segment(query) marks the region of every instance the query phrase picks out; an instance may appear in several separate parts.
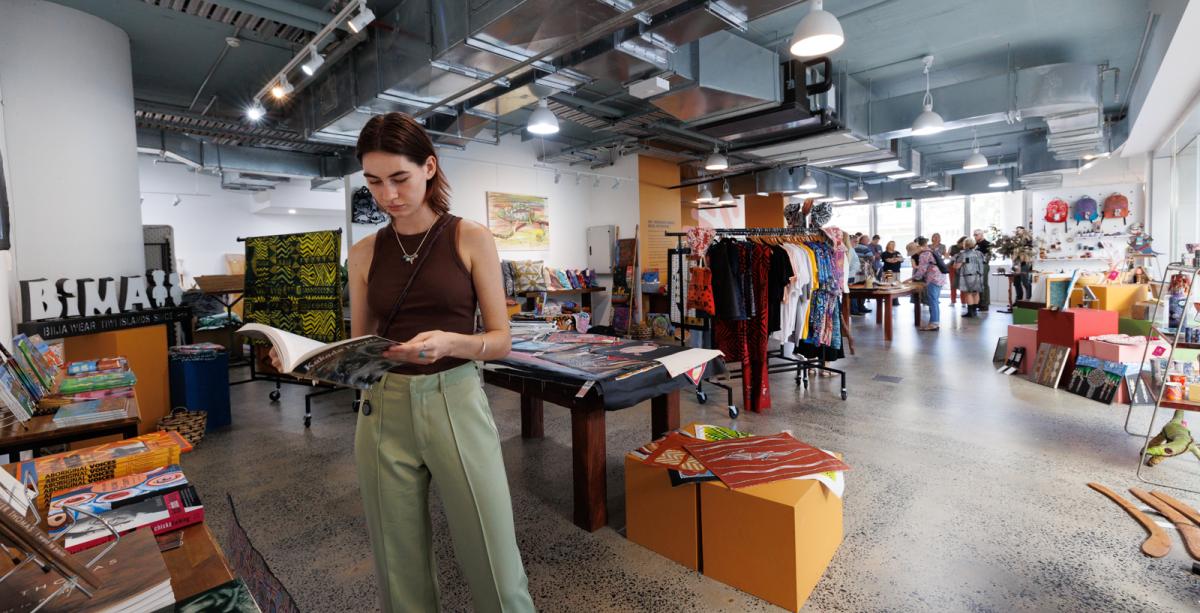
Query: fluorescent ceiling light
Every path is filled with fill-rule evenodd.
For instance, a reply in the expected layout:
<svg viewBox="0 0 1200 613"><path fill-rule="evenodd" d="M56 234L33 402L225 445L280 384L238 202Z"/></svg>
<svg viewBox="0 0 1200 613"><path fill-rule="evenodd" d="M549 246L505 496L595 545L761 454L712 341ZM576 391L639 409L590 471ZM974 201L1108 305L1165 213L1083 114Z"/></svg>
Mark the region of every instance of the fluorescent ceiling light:
<svg viewBox="0 0 1200 613"><path fill-rule="evenodd" d="M896 160L887 160L889 161L852 165L841 168L847 171L858 173L870 173L885 174L895 172L905 171L906 169Z"/></svg>
<svg viewBox="0 0 1200 613"><path fill-rule="evenodd" d="M705 170L716 171L727 169L729 165L726 157L720 153L717 145L714 145L713 152L705 161Z"/></svg>
<svg viewBox="0 0 1200 613"><path fill-rule="evenodd" d="M812 0L812 7L808 13L795 27L791 41L790 52L794 55L800 57L809 57L825 55L837 49L843 45L845 39L843 29L835 16L823 9L823 0Z"/></svg>
<svg viewBox="0 0 1200 613"><path fill-rule="evenodd" d="M356 34L360 32L375 19L374 13L367 6L365 0L361 0L360 5L359 14L347 22L348 28Z"/></svg>
<svg viewBox="0 0 1200 613"><path fill-rule="evenodd" d="M805 173L803 179L798 186L802 190L811 192L817 188L818 184L815 178L811 174L807 166L805 168Z"/></svg>
<svg viewBox="0 0 1200 613"><path fill-rule="evenodd" d="M913 135L921 136L939 133L945 129L943 118L933 110L933 100L930 88L930 69L934 59L931 54L923 58L926 81L925 95L923 101L923 110L914 121L911 131Z"/></svg>
<svg viewBox="0 0 1200 613"><path fill-rule="evenodd" d="M294 215L297 213L296 209L288 209L288 214Z"/></svg>
<svg viewBox="0 0 1200 613"><path fill-rule="evenodd" d="M245 110L246 117L250 120L256 122L262 119L265 115L265 109L256 101Z"/></svg>
<svg viewBox="0 0 1200 613"><path fill-rule="evenodd" d="M549 135L559 132L559 124L557 118L549 108L547 100L543 98L539 100L538 106L529 117L527 124L527 129L530 133L540 135Z"/></svg>
<svg viewBox="0 0 1200 613"><path fill-rule="evenodd" d="M1006 187L1009 186L1009 181L1004 173L1002 169L996 171L995 175L988 184L989 187L994 188Z"/></svg>
<svg viewBox="0 0 1200 613"><path fill-rule="evenodd" d="M914 171L904 171L902 172L889 174L886 176L890 179L901 179L910 178L918 176L918 173Z"/></svg>
<svg viewBox="0 0 1200 613"><path fill-rule="evenodd" d="M315 47L310 48L310 60L301 66L301 70L308 76L313 76L316 72L323 64L325 60L323 56L319 54Z"/></svg>

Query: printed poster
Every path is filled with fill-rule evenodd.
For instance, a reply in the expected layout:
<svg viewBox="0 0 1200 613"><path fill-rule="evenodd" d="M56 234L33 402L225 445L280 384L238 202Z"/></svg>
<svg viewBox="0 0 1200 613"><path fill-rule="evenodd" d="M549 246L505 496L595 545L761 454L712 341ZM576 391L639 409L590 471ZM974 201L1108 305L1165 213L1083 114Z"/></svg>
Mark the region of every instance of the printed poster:
<svg viewBox="0 0 1200 613"><path fill-rule="evenodd" d="M550 224L547 198L537 196L491 192L487 192L488 226L496 240L498 250L522 250L533 251L549 249L549 234Z"/></svg>

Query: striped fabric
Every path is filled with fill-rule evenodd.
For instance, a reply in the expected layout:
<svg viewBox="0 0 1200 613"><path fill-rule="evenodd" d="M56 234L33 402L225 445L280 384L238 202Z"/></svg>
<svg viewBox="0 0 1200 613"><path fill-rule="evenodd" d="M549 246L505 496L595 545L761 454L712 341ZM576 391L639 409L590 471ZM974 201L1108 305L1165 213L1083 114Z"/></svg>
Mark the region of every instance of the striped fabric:
<svg viewBox="0 0 1200 613"><path fill-rule="evenodd" d="M781 480L825 472L849 470L849 466L830 454L796 440L789 433L710 442L696 440L685 443L683 447L728 486L735 489Z"/></svg>

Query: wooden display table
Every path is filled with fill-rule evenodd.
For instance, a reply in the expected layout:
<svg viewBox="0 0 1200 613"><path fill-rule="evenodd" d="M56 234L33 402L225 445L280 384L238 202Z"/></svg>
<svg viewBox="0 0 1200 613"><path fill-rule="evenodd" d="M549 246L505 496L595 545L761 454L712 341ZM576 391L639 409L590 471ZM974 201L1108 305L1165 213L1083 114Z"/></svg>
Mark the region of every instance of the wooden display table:
<svg viewBox="0 0 1200 613"><path fill-rule="evenodd" d="M849 291L843 293L843 311L848 313L852 299L874 299L876 303L875 315L877 324L882 324L884 328L884 340L890 342L893 338L892 327L893 311L892 304L893 300L905 296L912 296L914 300L914 323L919 328L921 324L921 292L916 286L904 285L897 287L885 287L877 285L871 289L861 286L850 286Z"/></svg>
<svg viewBox="0 0 1200 613"><path fill-rule="evenodd" d="M63 427L57 426L53 420L53 415L36 416L27 422L23 428L21 424L12 424L0 429L0 457L26 450L93 439L106 436L120 435L122 439L135 437L139 435L140 413L136 396L130 399L127 417L104 422Z"/></svg>
<svg viewBox="0 0 1200 613"><path fill-rule="evenodd" d="M519 393L521 397L522 438L543 438L543 403L548 402L571 409L574 504L574 524L592 533L607 524L607 504L605 406L594 388L582 398L577 398L578 384L553 383L514 373L484 369L484 382ZM679 390L674 390L651 398L651 440L655 440L667 432L679 427Z"/></svg>
<svg viewBox="0 0 1200 613"><path fill-rule="evenodd" d="M233 580L234 576L220 548L205 522L182 529L183 543L181 547L161 553L171 578L171 583L176 601L185 599Z"/></svg>

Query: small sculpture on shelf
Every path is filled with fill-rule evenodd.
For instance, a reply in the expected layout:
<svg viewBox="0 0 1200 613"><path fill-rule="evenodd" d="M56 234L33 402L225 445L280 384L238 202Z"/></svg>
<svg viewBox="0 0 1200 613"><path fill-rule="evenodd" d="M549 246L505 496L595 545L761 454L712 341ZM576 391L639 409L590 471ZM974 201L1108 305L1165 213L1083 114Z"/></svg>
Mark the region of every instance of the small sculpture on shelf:
<svg viewBox="0 0 1200 613"><path fill-rule="evenodd" d="M1168 458L1183 455L1189 451L1200 460L1200 448L1183 418L1185 414L1183 410L1176 410L1172 418L1154 438L1150 440L1145 451L1147 466L1155 466Z"/></svg>

